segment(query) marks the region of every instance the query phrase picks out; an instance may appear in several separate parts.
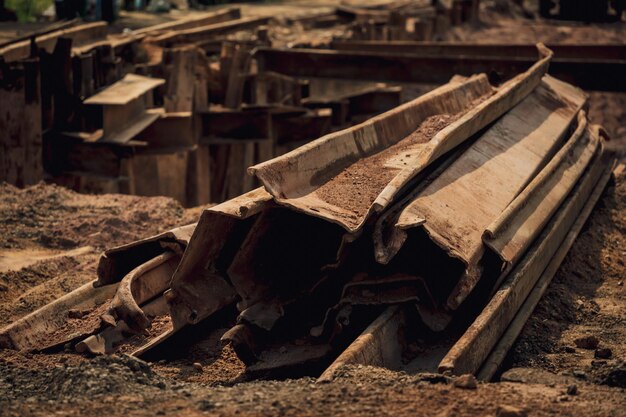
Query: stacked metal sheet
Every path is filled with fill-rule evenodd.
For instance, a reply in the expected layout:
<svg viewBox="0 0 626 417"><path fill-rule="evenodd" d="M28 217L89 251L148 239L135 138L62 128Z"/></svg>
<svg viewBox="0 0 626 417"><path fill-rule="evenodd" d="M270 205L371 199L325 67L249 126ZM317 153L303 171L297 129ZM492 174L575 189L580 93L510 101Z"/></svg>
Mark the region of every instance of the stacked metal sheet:
<svg viewBox="0 0 626 417"><path fill-rule="evenodd" d="M525 290L515 289L515 300L485 346L472 357L470 344L448 348L439 368L475 372L541 275L558 255L558 249L603 182L610 164L603 147L604 132L586 120L586 96L581 90L546 75L552 53L539 44L540 60L525 72L497 87L490 85L485 75L457 77L438 89L357 126L327 135L280 157L250 168L264 187L205 210L168 285L163 285L163 271L150 280L148 272L179 256L188 239L179 239L179 232L107 253L102 261L100 284L119 285L110 312L114 328L149 328L151 316L168 315L168 326L134 351L139 355L188 325L195 324L236 302L238 313L236 324L223 334L222 342L231 344L251 373L298 368L320 372L339 356L335 365L352 362L392 366L402 354L402 333L417 322L432 334L447 332L453 322L462 322L496 301L488 295L521 281ZM100 331L80 345L81 349L110 352L122 341L124 332ZM480 333L485 328L477 323L471 331Z"/></svg>

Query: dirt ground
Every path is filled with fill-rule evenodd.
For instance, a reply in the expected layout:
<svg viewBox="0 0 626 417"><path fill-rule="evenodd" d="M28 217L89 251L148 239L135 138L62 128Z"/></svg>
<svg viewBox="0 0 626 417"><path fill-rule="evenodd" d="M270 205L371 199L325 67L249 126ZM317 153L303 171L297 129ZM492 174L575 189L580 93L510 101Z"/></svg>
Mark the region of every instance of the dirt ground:
<svg viewBox="0 0 626 417"><path fill-rule="evenodd" d="M96 278L95 272L98 258L103 250L124 244L168 230L174 227L195 222L202 208L185 210L174 200L162 197L149 198L120 195L81 195L58 186L41 184L21 190L5 183L0 185L0 325L3 326L81 285Z"/></svg>
<svg viewBox="0 0 626 417"><path fill-rule="evenodd" d="M220 349L219 339L225 328L203 334L202 326L192 336L193 344L177 346L170 354L148 363L122 355L89 358L66 352L51 355L0 350L0 416L99 415L117 416L170 415L273 416L277 415L510 416L626 416L626 408L626 260L626 174L622 173L604 194L507 359L503 382L478 384L477 389L458 389L450 378L427 374L410 375L371 367L346 367L332 383L318 384L311 378L277 381L242 381L243 366L232 351ZM0 328L94 278L97 260L102 250L196 221L202 208L184 209L172 199L111 195L95 196L78 194L57 186L41 184L22 190L3 183L0 187ZM502 16L488 10L479 29L468 26L452 29L450 40L494 39L500 42L626 42L626 25L588 25L520 20L518 16ZM604 126L614 138L608 147L623 154L626 147L626 94L590 92L590 118Z"/></svg>

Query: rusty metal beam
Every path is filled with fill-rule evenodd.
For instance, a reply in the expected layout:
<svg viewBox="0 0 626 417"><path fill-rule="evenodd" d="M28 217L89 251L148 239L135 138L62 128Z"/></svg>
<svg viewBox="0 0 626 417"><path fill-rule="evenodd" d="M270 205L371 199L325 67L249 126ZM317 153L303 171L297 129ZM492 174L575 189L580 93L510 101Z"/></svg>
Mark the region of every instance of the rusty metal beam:
<svg viewBox="0 0 626 417"><path fill-rule="evenodd" d="M384 211L417 175L446 153L459 145L521 101L539 84L548 67L552 52L539 45L542 58L530 68L495 90L488 83L484 74L461 80L457 79L417 99L357 126L322 137L308 146L249 168L249 172L255 174L278 203L339 224L351 233L357 233L369 219ZM409 136L426 121L426 115L439 115L444 113L455 113L454 120L450 119L448 127L434 130L435 135L413 143ZM341 179L340 175L365 175L375 171L379 179L361 184ZM370 196L357 201L333 196L346 195L366 195ZM346 174L341 170L350 168L351 172Z"/></svg>
<svg viewBox="0 0 626 417"><path fill-rule="evenodd" d="M485 381L490 381L497 372L514 343L542 297L567 254L590 216L593 209L602 195L611 176L612 161L607 163L603 173L584 206L551 260L526 299L517 312L514 318L477 373L478 378Z"/></svg>
<svg viewBox="0 0 626 417"><path fill-rule="evenodd" d="M532 44L485 44L463 43L433 42L399 41L365 41L341 40L332 42L331 49L342 51L355 51L379 53L407 54L445 56L457 56L461 55L487 57L515 57L536 58L536 46ZM626 60L626 44L549 44L545 45L555 53L554 60L567 59L610 60Z"/></svg>
<svg viewBox="0 0 626 417"><path fill-rule="evenodd" d="M507 79L526 70L535 62L536 58L521 56L470 56L466 55L444 56L425 56L403 53L383 53L325 50L259 48L256 54L260 70L279 72L290 76L331 78L370 81L428 83L441 84L447 82L454 74L469 75L484 72L498 74L500 78ZM626 59L605 60L597 59L563 58L553 60L548 73L558 78L587 90L616 91L626 91Z"/></svg>
<svg viewBox="0 0 626 417"><path fill-rule="evenodd" d="M169 46L180 43L200 43L209 40L214 37L228 34L237 31L251 29L269 22L272 17L246 17L240 19L223 22L181 31L174 31L155 38L153 42L162 46Z"/></svg>
<svg viewBox="0 0 626 417"><path fill-rule="evenodd" d="M605 168L609 164L601 146L597 146L593 158L580 166L574 163L580 159L566 154L556 156L554 160L559 165L570 165L571 169L582 174L579 179L557 174L553 177L563 184L575 179L577 185L569 194L566 201L561 204L557 212L535 240L532 246L511 272L480 314L442 360L439 366L440 373L449 370L454 374L475 373L487 358L492 348L496 345L519 310L524 301L555 255L559 252L563 242L594 190ZM539 175L539 179L545 173L550 173L554 167L550 163ZM557 268L568 250L558 255ZM598 142L600 133L589 132ZM592 148L594 144L590 143L588 148ZM563 152L569 152L565 146ZM571 242L565 245L569 248ZM573 137L569 140L578 140ZM530 187L535 187L531 182Z"/></svg>

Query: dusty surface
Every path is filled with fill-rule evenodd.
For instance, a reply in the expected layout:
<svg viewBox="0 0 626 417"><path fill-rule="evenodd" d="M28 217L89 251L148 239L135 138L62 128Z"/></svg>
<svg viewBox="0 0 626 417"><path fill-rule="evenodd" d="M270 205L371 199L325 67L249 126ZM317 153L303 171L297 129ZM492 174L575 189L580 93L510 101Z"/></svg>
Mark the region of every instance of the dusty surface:
<svg viewBox="0 0 626 417"><path fill-rule="evenodd" d="M135 335L114 346L116 353L125 354L130 354L138 348L154 339L164 333L171 330L173 328L171 318L168 314L162 316L158 316L151 319L149 327L143 332Z"/></svg>
<svg viewBox="0 0 626 417"><path fill-rule="evenodd" d="M149 364L124 356L90 358L62 351L53 355L0 351L0 415L180 415L249 415L260 416L283 415L415 415L470 416L497 415L498 409L528 410L528 415L573 415L621 416L626 405L624 358L626 342L624 320L624 229L626 225L626 184L623 174L615 186L606 192L582 235L577 241L544 299L526 327L509 360L509 365L533 368L519 376L508 376L506 383L479 384L475 391L455 387L446 377L397 373L375 368L349 368L330 384L316 384L313 379L303 378L297 380L242 382L243 366L229 347L221 349L219 339L225 328L210 332L199 329L191 343L179 342L167 353L157 357ZM593 359L595 350L577 348L575 340L583 336L596 336L599 348L611 348L611 356L606 359ZM62 193L71 201L82 197L54 186L37 186L21 192L8 188L12 193ZM46 275L46 270L40 270L39 280L45 283L61 270L77 266L72 257L54 258L61 266ZM93 201L91 205L72 212L75 217L87 218L102 215ZM137 204L144 207L165 199L132 198ZM83 196L89 200L126 199L122 196ZM40 220L38 228L42 233L53 227L54 222ZM21 247L41 247L41 242L22 240ZM13 207L19 209L21 200L16 196ZM13 304L10 300L3 303L6 309ZM18 278L28 267L15 273Z"/></svg>
<svg viewBox="0 0 626 417"><path fill-rule="evenodd" d="M386 162L391 158L399 156L411 146L428 142L441 130L462 116L463 112L452 115L444 114L432 116L425 119L416 130L402 140L378 153L362 159L351 165L316 190L315 194L327 203L340 207L351 212L355 216L345 219L354 226L358 225L367 213L371 205L386 186L401 170L397 168L386 166Z"/></svg>
<svg viewBox="0 0 626 417"><path fill-rule="evenodd" d="M0 273L0 326L5 325L83 284L96 278L97 260L104 249L127 243L165 231L174 227L195 222L201 209L184 210L175 200L160 197L150 198L116 195L101 196L81 195L58 186L41 184L22 190L7 184L0 184L0 257L3 267Z"/></svg>
<svg viewBox="0 0 626 417"><path fill-rule="evenodd" d="M109 311L111 299L87 311L80 312L80 316L72 316L70 313L65 319L65 323L59 328L48 334L42 334L39 342L42 349L44 348L61 344L76 337L91 334L100 328L102 324L101 316Z"/></svg>
<svg viewBox="0 0 626 417"><path fill-rule="evenodd" d="M626 94L620 93L589 92L590 100L589 116L592 121L603 126L610 135L611 139L607 144L607 148L617 152L621 152L623 156L626 149Z"/></svg>
<svg viewBox="0 0 626 417"><path fill-rule="evenodd" d="M623 282L626 277L626 185L623 174L615 187L609 188L587 224L585 230L578 238L530 320L511 355L511 365L540 368L556 373L575 374L581 378L600 383L608 383L613 374L622 369L622 387L626 387L626 368L624 364L626 357L626 289ZM576 340L585 337L598 340L587 345ZM599 351L608 347L609 351Z"/></svg>
<svg viewBox="0 0 626 417"><path fill-rule="evenodd" d="M150 415L242 415L259 416L282 415L391 415L484 416L507 415L624 416L626 408L626 368L626 296L623 282L626 277L626 176L622 175L614 187L607 190L511 353L506 366L526 367L504 374L505 383L479 383L476 390L458 388L446 377L397 373L375 368L347 368L330 384L316 384L309 378L280 381L240 382L243 367L229 347L222 349L219 339L225 328L205 333L198 329L194 343L178 345L149 364L125 356L85 357L64 351L51 355L0 350L0 416L97 415L122 416ZM94 278L97 258L103 249L142 238L197 220L199 209L185 210L171 199L110 195L85 197L59 187L40 185L23 190L0 184L0 327ZM625 42L625 27L534 22L486 14L481 28L455 28L450 39L530 42L540 40L548 42ZM626 94L591 93L590 119L603 123L614 139L609 146L623 152L626 142Z"/></svg>
<svg viewBox="0 0 626 417"><path fill-rule="evenodd" d="M27 370L0 363L0 371L4 377L0 382L0 389L8 394L0 399L4 415L97 415L101 414L128 415L233 415L256 416L283 415L339 415L343 416L406 415L476 416L497 415L499 408L540 416L554 415L573 416L584 415L619 416L626 405L626 397L614 388L593 386L583 382L576 385L576 395L566 395L570 383L555 383L550 385L517 383L481 384L474 390L459 388L445 378L432 378L428 376L414 376L368 367L346 368L336 380L329 384L317 384L311 379L244 383L228 387L207 388L200 385L167 381L145 364L128 357L103 357L75 366L62 366L50 369ZM20 388L7 392L6 385L13 385Z"/></svg>

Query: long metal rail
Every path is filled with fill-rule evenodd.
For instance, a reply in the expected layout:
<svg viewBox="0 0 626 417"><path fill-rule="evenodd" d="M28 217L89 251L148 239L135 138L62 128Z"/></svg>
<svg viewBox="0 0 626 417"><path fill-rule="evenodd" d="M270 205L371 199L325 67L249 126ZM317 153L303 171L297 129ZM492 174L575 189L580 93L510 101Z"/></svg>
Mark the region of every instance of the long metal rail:
<svg viewBox="0 0 626 417"><path fill-rule="evenodd" d="M518 56L476 56L459 54L453 55L424 55L389 52L382 53L315 49L290 49L260 48L256 53L260 70L276 72L292 76L395 82L431 83L440 84L447 82L454 74L469 75L483 72L495 74L503 79L508 79L521 72L525 71L536 61L536 57ZM548 73L561 80L568 82L587 90L611 91L620 92L626 91L626 59L557 58L556 53Z"/></svg>
<svg viewBox="0 0 626 417"><path fill-rule="evenodd" d="M342 51L355 51L379 53L410 54L424 55L447 56L467 55L472 56L517 57L536 58L536 44L487 44L465 43L431 42L401 41L365 41L343 40L332 42L331 49ZM626 60L626 44L593 44L547 44L545 45L555 53L554 59L622 60Z"/></svg>

